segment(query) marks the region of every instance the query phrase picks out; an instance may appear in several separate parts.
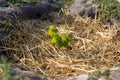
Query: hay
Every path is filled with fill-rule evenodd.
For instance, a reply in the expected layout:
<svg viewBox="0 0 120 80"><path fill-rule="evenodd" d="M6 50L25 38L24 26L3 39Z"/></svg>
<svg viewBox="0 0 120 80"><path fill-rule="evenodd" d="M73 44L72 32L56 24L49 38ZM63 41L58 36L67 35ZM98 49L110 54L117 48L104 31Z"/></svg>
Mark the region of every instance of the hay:
<svg viewBox="0 0 120 80"><path fill-rule="evenodd" d="M12 56L13 61L19 61L19 63L22 63L21 67L25 69L33 70L39 74L39 75L43 75L48 77L57 78L72 76L75 76L83 73L87 73L94 70L99 69L112 69L113 67L114 66L120 62L120 39L118 35L117 31L120 30L117 24L111 26L102 24L100 20L98 19L93 19L93 20L87 17L84 18L80 17L76 17L73 22L69 24L62 24L56 25L56 26L60 33L72 33L72 38L70 42L70 44L71 48L65 49L67 48L58 48L57 46L53 46L50 41L49 37L47 33L49 29L41 29L38 24L36 28L35 26L33 25L38 23L34 22L30 23L31 22L25 22L22 26L21 28L12 30L5 40L9 41L6 44L6 50L10 56L11 58ZM46 26L48 25L44 25L42 26Z"/></svg>

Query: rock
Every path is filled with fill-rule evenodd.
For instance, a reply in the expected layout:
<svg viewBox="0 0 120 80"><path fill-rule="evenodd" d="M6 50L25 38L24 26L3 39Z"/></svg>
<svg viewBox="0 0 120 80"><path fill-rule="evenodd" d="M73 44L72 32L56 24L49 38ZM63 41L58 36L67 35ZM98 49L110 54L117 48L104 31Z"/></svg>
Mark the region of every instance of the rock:
<svg viewBox="0 0 120 80"><path fill-rule="evenodd" d="M14 23L17 22L17 19L14 13L15 10L16 12L16 9L15 8L7 7L0 7L0 21L7 20L7 21L14 22Z"/></svg>
<svg viewBox="0 0 120 80"><path fill-rule="evenodd" d="M14 22L19 22L17 20L19 19L17 18L21 18L24 19L22 18L29 19L39 19L44 20L53 18L54 14L53 16L52 11L51 12L48 6L48 4L54 4L56 7L57 3L58 0L42 0L42 1L37 3L31 4L27 4L21 7L16 8L6 7L0 7L0 20L7 20L9 19Z"/></svg>
<svg viewBox="0 0 120 80"><path fill-rule="evenodd" d="M14 70L12 67L11 71L11 73L12 71L11 76L16 79L21 79L22 77L22 80L49 80L46 78L41 78L37 77L36 73L32 71L28 71L22 70L18 68L14 68Z"/></svg>
<svg viewBox="0 0 120 80"><path fill-rule="evenodd" d="M74 3L69 9L70 14L73 16L78 15L78 14L82 16L85 14L85 8L82 4L78 3Z"/></svg>
<svg viewBox="0 0 120 80"><path fill-rule="evenodd" d="M110 24L113 24L120 23L120 17L116 17L118 18L113 18L109 19Z"/></svg>
<svg viewBox="0 0 120 80"><path fill-rule="evenodd" d="M44 19L48 17L49 17L50 12L47 6L47 5L44 4L40 2L34 5L26 5L22 7L19 8L23 16L28 19Z"/></svg>
<svg viewBox="0 0 120 80"><path fill-rule="evenodd" d="M110 77L111 79L114 80L120 80L120 70L113 70L112 72L111 70Z"/></svg>
<svg viewBox="0 0 120 80"><path fill-rule="evenodd" d="M75 3L81 3L87 5L88 5L92 4L92 0L75 0Z"/></svg>
<svg viewBox="0 0 120 80"><path fill-rule="evenodd" d="M93 5L91 6L86 8L85 10L85 14L89 16L88 17L94 18L96 14L97 15L98 15L97 11L98 5Z"/></svg>
<svg viewBox="0 0 120 80"><path fill-rule="evenodd" d="M87 80L88 76L87 74L83 74L76 77L72 77L65 80Z"/></svg>
<svg viewBox="0 0 120 80"><path fill-rule="evenodd" d="M44 3L48 3L51 4L56 3L60 0L43 0L40 2Z"/></svg>
<svg viewBox="0 0 120 80"><path fill-rule="evenodd" d="M92 0L75 0L75 1L71 7L69 9L70 14L73 16L78 15L83 16L84 15L88 15L88 17L94 18L97 13L97 11L98 5L92 4Z"/></svg>
<svg viewBox="0 0 120 80"><path fill-rule="evenodd" d="M6 13L7 14L14 10L16 8L8 7L0 7L0 11Z"/></svg>

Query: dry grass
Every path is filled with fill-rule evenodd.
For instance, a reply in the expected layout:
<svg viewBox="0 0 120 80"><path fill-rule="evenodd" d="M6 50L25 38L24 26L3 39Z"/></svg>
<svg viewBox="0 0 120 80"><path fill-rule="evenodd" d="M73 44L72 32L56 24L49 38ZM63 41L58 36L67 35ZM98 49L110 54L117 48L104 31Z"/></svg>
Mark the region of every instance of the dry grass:
<svg viewBox="0 0 120 80"><path fill-rule="evenodd" d="M6 39L7 40L6 49L13 59L13 62L18 61L21 63L20 67L21 67L28 70L33 70L41 75L42 75L54 78L58 78L71 76L75 76L80 74L85 73L98 69L104 69L108 68L112 69L112 67L120 62L120 33L117 31L120 30L119 24L115 24L111 26L107 25L103 25L99 19L90 19L87 17L82 18L80 17L76 17L73 22L68 24L63 24L55 25L58 29L60 33L72 33L72 38L70 44L71 48L65 49L67 48L58 48L57 46L53 46L50 41L49 37L47 33L49 29L45 29L38 27L41 25L35 25L38 23L30 22L29 21L22 24L23 27L14 30L10 32ZM41 26L47 27L49 26L47 22L46 23ZM17 66L18 62L16 62Z"/></svg>

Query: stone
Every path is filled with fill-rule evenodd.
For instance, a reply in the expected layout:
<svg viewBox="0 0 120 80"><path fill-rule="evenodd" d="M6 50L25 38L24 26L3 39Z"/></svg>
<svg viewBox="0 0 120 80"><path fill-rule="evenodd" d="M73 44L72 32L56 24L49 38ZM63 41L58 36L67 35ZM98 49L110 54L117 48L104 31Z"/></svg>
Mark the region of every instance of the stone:
<svg viewBox="0 0 120 80"><path fill-rule="evenodd" d="M78 3L76 3L72 5L69 9L70 14L73 16L78 15L78 14L82 16L85 14L85 8L82 4Z"/></svg>
<svg viewBox="0 0 120 80"><path fill-rule="evenodd" d="M56 3L60 0L43 0L40 2L45 3L50 3L51 4Z"/></svg>
<svg viewBox="0 0 120 80"><path fill-rule="evenodd" d="M44 19L49 17L49 12L50 14L49 8L48 10L47 5L44 4L40 2L36 4L28 4L24 6L17 8L12 11L10 12L12 13L8 13L12 15L13 14L14 14L21 18L30 19Z"/></svg>
<svg viewBox="0 0 120 80"><path fill-rule="evenodd" d="M28 19L44 19L50 16L49 15L50 12L47 6L47 5L44 4L40 2L39 3L32 5L26 5L24 6L19 8L23 16Z"/></svg>
<svg viewBox="0 0 120 80"><path fill-rule="evenodd" d="M94 18L96 14L97 15L98 14L97 11L98 5L92 4L92 0L74 0L76 1L72 4L74 5L71 5L69 9L68 9L70 13L70 15L74 16L76 15L85 16L83 15L88 15L88 17Z"/></svg>
<svg viewBox="0 0 120 80"><path fill-rule="evenodd" d="M11 75L12 77L19 80L21 78L24 80L49 80L46 78L41 78L37 77L37 74L35 72L31 71L22 70L18 68L12 68L11 71L12 72Z"/></svg>
<svg viewBox="0 0 120 80"><path fill-rule="evenodd" d="M114 24L120 23L120 17L116 17L118 18L111 18L108 20L112 26Z"/></svg>
<svg viewBox="0 0 120 80"><path fill-rule="evenodd" d="M56 6L58 1L60 0L44 0L40 1L41 2L31 4L27 4L21 7L16 8L10 7L0 7L0 20L5 20L9 19L14 22L19 22L17 20L19 19L17 18L24 19L40 19L41 20L52 19L54 15L52 14L52 10L51 12L48 6L48 4L52 4Z"/></svg>
<svg viewBox="0 0 120 80"><path fill-rule="evenodd" d="M94 18L94 17L98 15L98 12L97 11L98 5L93 5L91 6L86 8L85 10L85 14L89 16L88 17Z"/></svg>
<svg viewBox="0 0 120 80"><path fill-rule="evenodd" d="M114 80L120 80L120 70L113 70L112 72L111 70L110 77L111 79Z"/></svg>
<svg viewBox="0 0 120 80"><path fill-rule="evenodd" d="M87 80L88 79L88 75L86 74L81 74L81 75L74 77L72 77L65 80Z"/></svg>

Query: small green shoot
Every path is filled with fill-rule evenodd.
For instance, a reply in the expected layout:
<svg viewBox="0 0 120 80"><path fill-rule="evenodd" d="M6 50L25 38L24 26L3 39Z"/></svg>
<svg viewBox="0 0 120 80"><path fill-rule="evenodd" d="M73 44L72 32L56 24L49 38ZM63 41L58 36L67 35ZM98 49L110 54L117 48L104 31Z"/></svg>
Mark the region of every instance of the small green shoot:
<svg viewBox="0 0 120 80"><path fill-rule="evenodd" d="M72 35L70 34L65 34L63 35L58 32L58 29L55 28L54 25L50 25L49 32L48 30L48 35L49 35L52 43L60 47L68 47L69 45L69 43L71 39Z"/></svg>

